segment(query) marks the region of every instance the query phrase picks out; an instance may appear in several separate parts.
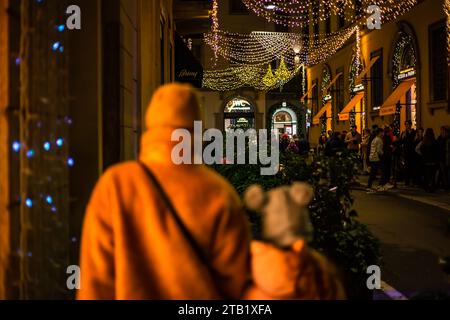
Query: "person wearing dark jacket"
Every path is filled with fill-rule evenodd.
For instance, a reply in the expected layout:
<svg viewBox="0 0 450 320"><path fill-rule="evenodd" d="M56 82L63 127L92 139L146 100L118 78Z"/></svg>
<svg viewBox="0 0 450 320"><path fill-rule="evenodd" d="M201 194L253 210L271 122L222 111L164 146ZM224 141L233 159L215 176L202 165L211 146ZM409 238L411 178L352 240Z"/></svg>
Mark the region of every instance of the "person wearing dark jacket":
<svg viewBox="0 0 450 320"><path fill-rule="evenodd" d="M302 155L307 155L310 150L310 145L307 139L306 139L304 134L300 134L300 138L297 142L297 145L299 150L299 154Z"/></svg>
<svg viewBox="0 0 450 320"><path fill-rule="evenodd" d="M339 152L344 150L345 144L343 140L341 139L341 135L339 132L335 132L332 138L328 141L326 145L325 152L326 156L334 156Z"/></svg>
<svg viewBox="0 0 450 320"><path fill-rule="evenodd" d="M439 168L438 166L439 174L439 180L443 189L448 190L450 186L449 181L448 172L448 168L446 164L446 158L449 151L447 150L448 146L447 145L450 138L449 132L447 127L443 126L441 129L441 133L437 140L438 150L438 156Z"/></svg>
<svg viewBox="0 0 450 320"><path fill-rule="evenodd" d="M383 155L381 163L382 169L382 175L381 184L384 189L390 189L393 187L390 183L391 173L391 168L393 152L393 145L392 132L390 127L386 126L384 130L383 143Z"/></svg>
<svg viewBox="0 0 450 320"><path fill-rule="evenodd" d="M406 130L402 132L399 143L404 161L404 171L405 177L404 175L406 185L410 185L411 182L414 176L415 160L416 160L415 151L415 145L414 141L416 136L416 131L412 127L412 122L409 120L405 122Z"/></svg>
<svg viewBox="0 0 450 320"><path fill-rule="evenodd" d="M438 146L433 129L428 128L425 133L423 141L420 147L420 149L422 156L424 168L424 187L427 192L434 192L435 188L435 179L438 162L438 157L439 153L438 150Z"/></svg>
<svg viewBox="0 0 450 320"><path fill-rule="evenodd" d="M414 141L414 146L415 150L414 157L414 185L419 186L423 186L423 161L422 156L420 151L420 147L423 141L424 131L425 130L421 127L416 130L416 135Z"/></svg>

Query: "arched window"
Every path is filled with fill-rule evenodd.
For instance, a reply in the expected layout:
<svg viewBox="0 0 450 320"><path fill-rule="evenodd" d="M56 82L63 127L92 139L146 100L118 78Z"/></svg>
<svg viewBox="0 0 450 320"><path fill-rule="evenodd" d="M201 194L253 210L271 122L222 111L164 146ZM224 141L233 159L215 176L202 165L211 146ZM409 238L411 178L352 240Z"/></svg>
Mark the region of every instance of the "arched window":
<svg viewBox="0 0 450 320"><path fill-rule="evenodd" d="M276 130L280 134L286 133L290 135L298 134L298 121L296 113L292 109L286 105L279 108L274 112L272 119L272 129Z"/></svg>
<svg viewBox="0 0 450 320"><path fill-rule="evenodd" d="M275 116L274 122L277 123L281 123L292 122L292 118L290 114L289 116L289 113L283 111L279 111Z"/></svg>
<svg viewBox="0 0 450 320"><path fill-rule="evenodd" d="M415 71L417 63L417 58L416 53L414 47L414 40L412 36L404 31L400 31L400 34L396 43L395 43L393 56L392 67L393 86L397 87L401 80L403 73L415 74Z"/></svg>

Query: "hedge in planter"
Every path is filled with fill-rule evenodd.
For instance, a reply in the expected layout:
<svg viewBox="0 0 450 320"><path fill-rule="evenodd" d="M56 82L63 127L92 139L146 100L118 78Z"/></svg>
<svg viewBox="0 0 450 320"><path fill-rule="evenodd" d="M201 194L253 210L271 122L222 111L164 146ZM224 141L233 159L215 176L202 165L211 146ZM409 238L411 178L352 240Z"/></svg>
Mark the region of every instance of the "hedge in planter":
<svg viewBox="0 0 450 320"><path fill-rule="evenodd" d="M366 275L367 266L380 264L379 243L366 227L356 220L357 212L350 210L354 200L351 195L350 186L357 174L356 159L350 154L345 153L339 154L334 157L302 156L290 153L280 154L281 171L275 176L260 176L260 166L254 165L222 165L214 167L218 172L228 179L241 195L251 184L259 184L267 191L278 186L289 185L296 181L304 181L310 183L315 189L315 198L310 207L311 219L315 229L315 237L312 246L326 255L341 269L350 299L371 298L366 286L367 274ZM252 224L254 237L259 238L260 233L259 216L249 213L250 220Z"/></svg>

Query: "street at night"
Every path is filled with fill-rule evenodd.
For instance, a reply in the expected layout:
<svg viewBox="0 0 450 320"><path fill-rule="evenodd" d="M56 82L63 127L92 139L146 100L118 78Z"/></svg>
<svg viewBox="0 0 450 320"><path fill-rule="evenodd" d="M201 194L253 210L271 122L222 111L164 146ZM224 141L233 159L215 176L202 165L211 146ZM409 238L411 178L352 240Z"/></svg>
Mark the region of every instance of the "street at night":
<svg viewBox="0 0 450 320"><path fill-rule="evenodd" d="M68 302L66 308L82 308L90 301L107 301L115 313L116 301L145 301L140 306L165 313L155 319L210 319L246 316L289 319L305 316L301 314L311 301L314 315L337 308L384 306L402 307L402 301L412 307L431 300L443 306L450 297L450 0L0 0L0 303Z"/></svg>
<svg viewBox="0 0 450 320"><path fill-rule="evenodd" d="M444 271L439 261L450 255L450 211L440 207L445 207L445 200L450 205L450 197L443 196L441 202L421 199L422 192L417 190L406 198L402 195L398 195L396 191L373 195L360 190L355 190L353 194L355 198L355 208L360 214L359 220L368 225L369 228L380 241L383 258L382 269L382 280L407 298L415 297L419 294L426 294L450 291L450 277ZM435 204L434 205L426 204L426 202ZM379 298L384 298L382 294Z"/></svg>

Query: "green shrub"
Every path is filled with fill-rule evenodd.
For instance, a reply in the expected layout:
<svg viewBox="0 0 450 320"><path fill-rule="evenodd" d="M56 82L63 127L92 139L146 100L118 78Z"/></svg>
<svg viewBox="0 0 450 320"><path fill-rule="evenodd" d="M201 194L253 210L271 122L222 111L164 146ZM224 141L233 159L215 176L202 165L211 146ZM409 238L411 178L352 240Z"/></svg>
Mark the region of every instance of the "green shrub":
<svg viewBox="0 0 450 320"><path fill-rule="evenodd" d="M339 154L334 157L303 156L287 153L280 155L281 172L274 176L260 176L260 166L254 165L223 165L214 167L218 172L228 179L241 195L251 184L260 184L266 191L284 185L289 185L296 181L309 182L315 189L315 198L310 207L311 219L315 229L315 237L312 246L326 255L340 268L346 280L348 290L357 291L356 287L364 287L367 267L371 265L379 265L380 261L379 242L370 232L367 227L356 221L357 213L351 209L353 202L351 191L351 186L357 174L357 164L356 159L353 155L345 153ZM253 213L248 213L252 224L254 237L260 238L260 217ZM357 296L357 292L349 292L349 296Z"/></svg>

